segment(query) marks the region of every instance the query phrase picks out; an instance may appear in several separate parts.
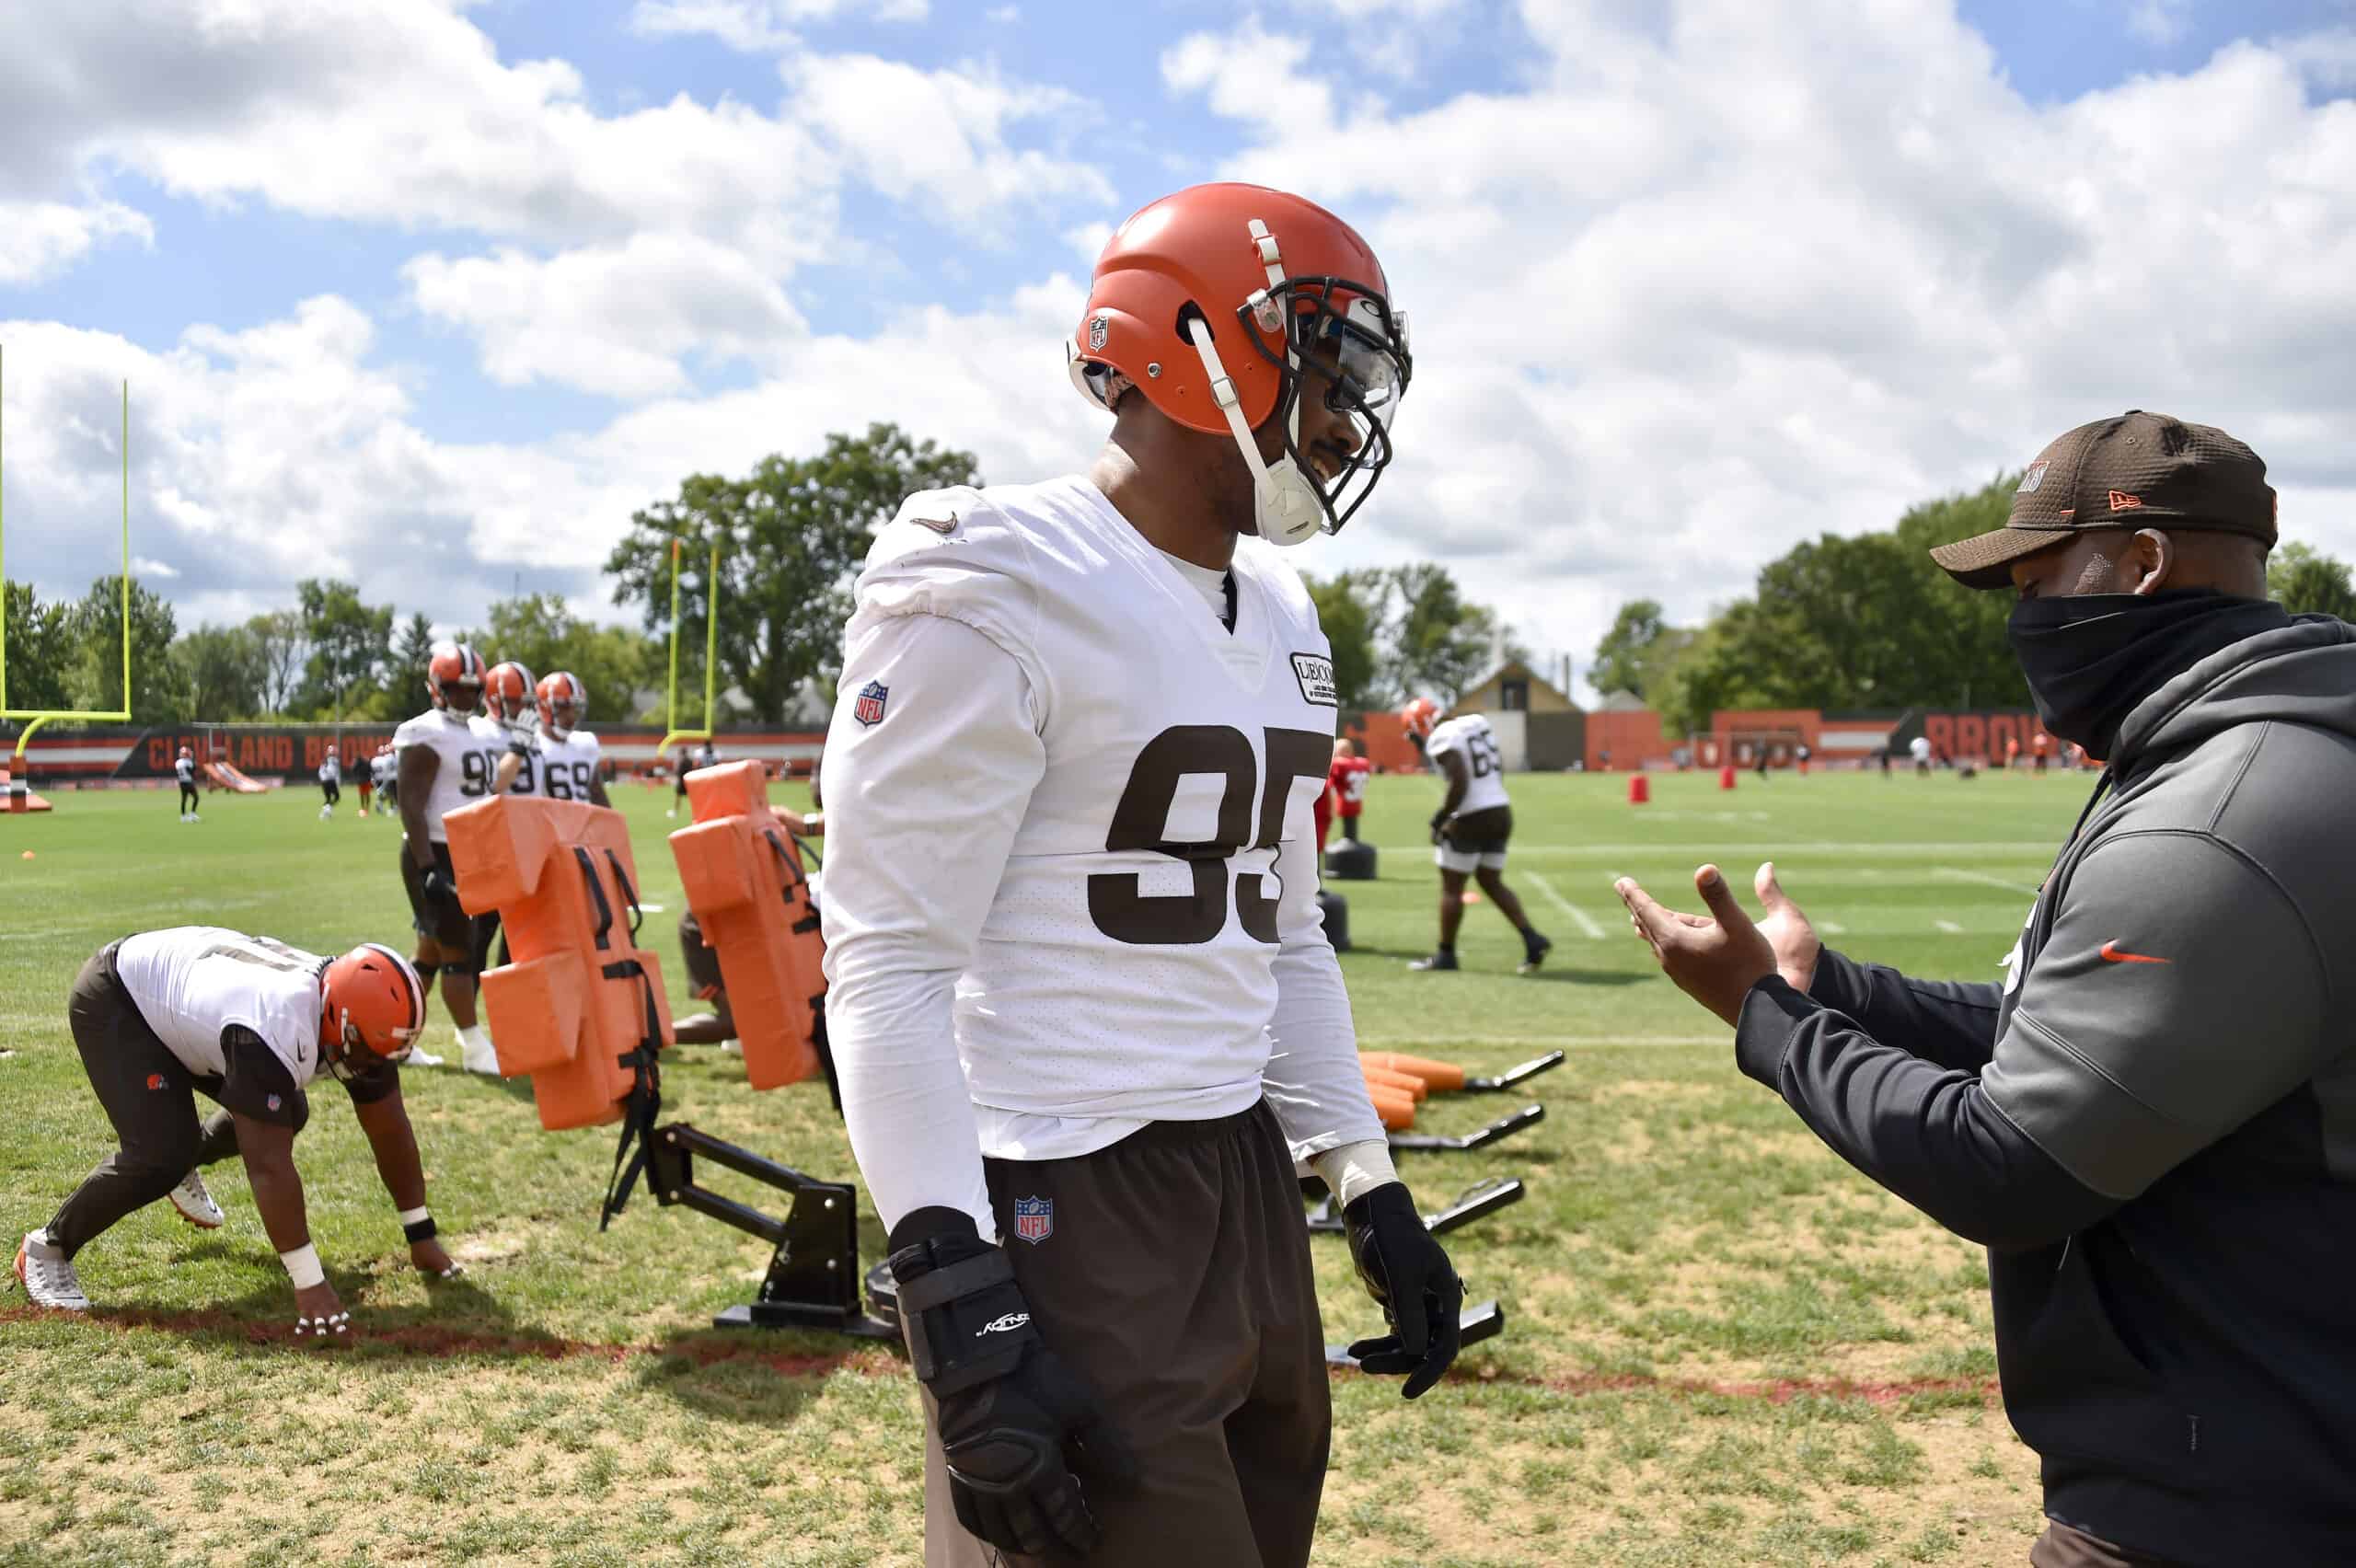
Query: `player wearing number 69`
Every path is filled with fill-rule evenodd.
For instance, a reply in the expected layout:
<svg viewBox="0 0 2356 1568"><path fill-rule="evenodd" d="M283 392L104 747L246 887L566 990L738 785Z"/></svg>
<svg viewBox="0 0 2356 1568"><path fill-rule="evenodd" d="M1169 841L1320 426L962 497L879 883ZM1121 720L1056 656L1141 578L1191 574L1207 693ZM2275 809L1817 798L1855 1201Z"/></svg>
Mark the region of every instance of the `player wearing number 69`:
<svg viewBox="0 0 2356 1568"><path fill-rule="evenodd" d="M397 1063L408 1056L425 1022L425 988L414 969L391 949L367 943L333 961L268 940L217 927L183 927L133 935L108 945L85 964L68 1000L70 1028L91 1085L121 1144L17 1251L16 1275L36 1305L76 1311L88 1308L72 1260L82 1248L131 1212L167 1196L180 1215L203 1229L225 1223L197 1169L241 1154L263 1227L294 1286L298 1334L334 1341L350 1335L350 1321L309 1241L303 1186L290 1150L308 1118L307 1085L329 1074L344 1083L403 1228L412 1263L436 1279L458 1273L434 1235L422 1164L399 1090ZM200 1125L194 1094L214 1100L223 1109Z"/></svg>
<svg viewBox="0 0 2356 1568"><path fill-rule="evenodd" d="M1392 457L1389 424L1410 375L1406 334L1375 257L1349 226L1301 199L1252 186L1187 189L1135 214L1106 244L1069 353L1074 383L1114 424L1090 471L1034 485L934 491L909 499L867 558L826 748L828 1021L854 1152L886 1226L904 1320L928 1410L927 1562L1080 1561L1105 1564L1307 1563L1330 1440L1327 1372L1294 1162L1309 1161L1345 1201L1358 1267L1395 1331L1363 1346L1369 1369L1406 1374L1411 1397L1432 1385L1455 1355L1461 1286L1394 1172L1357 1064L1348 998L1318 913L1312 806L1325 781L1337 713L1330 654L1311 602L1279 548L1341 526Z"/></svg>

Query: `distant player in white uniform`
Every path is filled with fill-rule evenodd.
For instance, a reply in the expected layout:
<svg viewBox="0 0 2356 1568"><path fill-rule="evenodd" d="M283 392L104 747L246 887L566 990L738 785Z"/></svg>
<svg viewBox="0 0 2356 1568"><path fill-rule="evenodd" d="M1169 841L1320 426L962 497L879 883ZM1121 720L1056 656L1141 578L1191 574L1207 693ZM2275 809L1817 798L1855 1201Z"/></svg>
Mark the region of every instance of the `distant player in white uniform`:
<svg viewBox="0 0 2356 1568"><path fill-rule="evenodd" d="M1071 352L1075 383L1116 422L1087 476L913 496L868 554L826 748L828 1021L849 1136L889 1237L891 1269L928 1410L927 1562L1299 1567L1307 1562L1331 1437L1328 1377L1294 1162L1306 1159L1344 1200L1355 1258L1395 1332L1360 1344L1368 1370L1406 1374L1411 1396L1436 1382L1457 1350L1461 1285L1394 1171L1358 1066L1346 992L1319 916L1311 805L1325 778L1337 714L1329 648L1299 577L1276 548L1341 525L1391 455L1386 422L1410 373L1405 340L1372 252L1334 215L1283 192L1227 184L1195 188L1145 208L1107 243Z"/></svg>
<svg viewBox="0 0 2356 1568"><path fill-rule="evenodd" d="M372 760L371 765L375 788L376 808L380 813L390 814L398 809L398 755L391 743L387 741Z"/></svg>
<svg viewBox="0 0 2356 1568"><path fill-rule="evenodd" d="M720 759L716 746L708 737L699 744L693 753L684 755L676 765L674 802L665 812L666 817L674 816L686 800L685 778L687 772L716 766Z"/></svg>
<svg viewBox="0 0 2356 1568"><path fill-rule="evenodd" d="M1910 751L1914 766L1914 770L1918 776L1927 776L1932 772L1933 755L1933 744L1926 735L1918 734L1910 743Z"/></svg>
<svg viewBox="0 0 2356 1568"><path fill-rule="evenodd" d="M1421 973L1459 969L1456 947L1468 877L1477 881L1483 894L1514 927L1523 941L1524 956L1517 971L1524 975L1537 971L1553 943L1530 925L1519 900L1503 877L1513 821L1497 744L1486 718L1472 712L1439 721L1438 705L1419 698L1402 714L1410 734L1420 742L1425 756L1446 778L1449 791L1429 824L1441 880L1438 945L1431 956L1411 962L1408 968Z"/></svg>
<svg viewBox="0 0 2356 1568"><path fill-rule="evenodd" d="M235 1153L242 1155L256 1208L295 1289L298 1336L348 1337L349 1320L311 1245L292 1142L308 1121L307 1087L323 1075L342 1080L404 1228L413 1264L436 1278L458 1273L434 1235L422 1163L401 1098L397 1066L423 1029L423 982L398 953L372 942L332 961L272 940L217 927L185 927L136 934L110 944L87 963L69 997L69 1025L90 1083L115 1130L120 1147L92 1171L44 1227L25 1236L16 1255L16 1275L36 1304L75 1311L88 1308L73 1261L78 1251L125 1216L166 1196L187 1220L208 1230L225 1223L197 1169ZM200 1126L192 1097L201 1092L222 1109Z"/></svg>
<svg viewBox="0 0 2356 1568"><path fill-rule="evenodd" d="M199 821L197 807L199 802L196 767L191 749L187 746L180 746L175 765L179 796L179 820L184 823Z"/></svg>
<svg viewBox="0 0 2356 1568"><path fill-rule="evenodd" d="M321 821L330 820L341 799L341 765L339 752L330 749L319 764L317 773L322 790L323 801L319 815Z"/></svg>
<svg viewBox="0 0 2356 1568"><path fill-rule="evenodd" d="M446 641L434 644L426 682L433 706L400 725L395 734L398 808L404 829L400 867L418 939L414 964L429 988L440 973L442 998L457 1033L463 1064L475 1070L496 1071L496 1056L488 1033L478 1023L473 920L460 905L443 819L447 813L492 793L498 752L471 728L481 702L485 675L483 662L470 646ZM419 1066L441 1066L445 1059L419 1049L411 1057Z"/></svg>

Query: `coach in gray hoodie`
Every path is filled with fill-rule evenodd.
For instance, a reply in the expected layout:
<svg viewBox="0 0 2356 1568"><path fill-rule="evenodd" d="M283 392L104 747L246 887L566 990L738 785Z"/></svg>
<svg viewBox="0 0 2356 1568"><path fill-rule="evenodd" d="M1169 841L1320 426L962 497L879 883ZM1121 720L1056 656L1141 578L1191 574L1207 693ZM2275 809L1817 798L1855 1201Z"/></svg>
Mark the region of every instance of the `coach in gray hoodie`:
<svg viewBox="0 0 2356 1568"><path fill-rule="evenodd" d="M2135 411L2070 431L2025 470L2006 528L1933 552L1966 586L2017 590L2009 632L2047 729L2107 763L2101 785L2044 881L2001 984L1925 983L1824 950L1764 865L1755 884L1767 914L1754 925L1713 866L1696 873L1708 917L1672 914L1624 879L1618 891L1670 977L1736 1028L1737 1060L1856 1168L1958 1233L1988 1244L2001 1385L2013 1425L2041 1458L2048 1528L2029 1554L2037 1568L2278 1568L2356 1562L2356 630L2330 617L2293 617L2262 596L2276 503L2258 457L2222 431Z"/></svg>

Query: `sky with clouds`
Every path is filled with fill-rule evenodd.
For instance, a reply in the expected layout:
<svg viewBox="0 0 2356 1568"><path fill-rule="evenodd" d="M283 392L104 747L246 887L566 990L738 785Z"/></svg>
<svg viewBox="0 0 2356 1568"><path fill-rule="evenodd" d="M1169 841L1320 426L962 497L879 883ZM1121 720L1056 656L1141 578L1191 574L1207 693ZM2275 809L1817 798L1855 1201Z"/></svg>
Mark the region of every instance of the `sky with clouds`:
<svg viewBox="0 0 2356 1568"><path fill-rule="evenodd" d="M1415 381L1398 419L1400 458L1350 528L1292 557L1309 570L1442 559L1538 650L1586 658L1621 601L1648 595L1695 619L1800 537L1887 526L1910 502L1986 481L2075 422L2137 406L2226 426L2270 462L2286 535L2356 555L2356 0L1265 0L1257 9L1205 0L79 0L0 7L0 352L5 352L6 571L53 596L77 593L117 559L121 381L131 382L130 501L137 569L194 625L283 605L303 576L352 577L370 598L455 626L519 586L613 617L597 567L629 516L694 470L736 472L880 418L978 454L986 478L1026 481L1083 466L1107 422L1070 389L1063 361L1096 246L1127 212L1184 183L1232 177L1288 187L1341 212L1371 239L1415 327Z"/></svg>

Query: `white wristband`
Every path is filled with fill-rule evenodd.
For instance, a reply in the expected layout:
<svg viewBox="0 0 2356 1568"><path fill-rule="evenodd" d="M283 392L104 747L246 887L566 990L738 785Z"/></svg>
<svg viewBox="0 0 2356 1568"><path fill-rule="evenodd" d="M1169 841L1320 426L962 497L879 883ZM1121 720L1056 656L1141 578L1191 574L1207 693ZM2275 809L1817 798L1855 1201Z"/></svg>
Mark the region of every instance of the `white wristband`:
<svg viewBox="0 0 2356 1568"><path fill-rule="evenodd" d="M1398 1180L1386 1140L1375 1139L1338 1147L1311 1157L1311 1165L1345 1206L1370 1189Z"/></svg>
<svg viewBox="0 0 2356 1568"><path fill-rule="evenodd" d="M324 1283L324 1271L314 1246L307 1242L302 1247L278 1254L295 1288L299 1290L312 1288Z"/></svg>
<svg viewBox="0 0 2356 1568"><path fill-rule="evenodd" d="M399 1211L397 1216L399 1223L405 1226L414 1224L429 1217L429 1208L423 1205L416 1207Z"/></svg>

